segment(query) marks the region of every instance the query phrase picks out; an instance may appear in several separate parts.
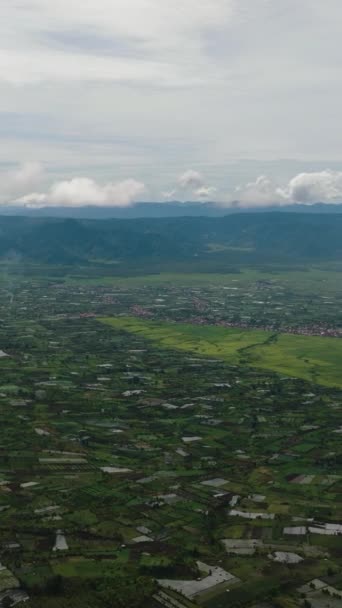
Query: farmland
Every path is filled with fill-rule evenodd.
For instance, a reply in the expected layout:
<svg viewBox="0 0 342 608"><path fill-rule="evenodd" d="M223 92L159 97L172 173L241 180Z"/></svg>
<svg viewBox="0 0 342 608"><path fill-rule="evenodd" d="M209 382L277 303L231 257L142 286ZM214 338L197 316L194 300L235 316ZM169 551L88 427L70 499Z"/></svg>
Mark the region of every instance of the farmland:
<svg viewBox="0 0 342 608"><path fill-rule="evenodd" d="M310 336L284 335L258 330L243 330L219 327L194 326L185 324L157 323L145 320L119 317L120 318L108 318L101 320L112 327L139 334L165 348L172 348L195 353L199 355L219 358L231 363L237 363L270 370L309 380L325 385L342 387L342 381L339 366L342 356L342 344L340 340Z"/></svg>
<svg viewBox="0 0 342 608"><path fill-rule="evenodd" d="M35 267L31 273L5 269L0 282L0 605L21 604L31 608L195 608L261 607L338 606L342 591L342 577L341 364L341 293L336 270L311 269L301 272L241 269L239 273L114 277L94 277L86 268L74 273Z"/></svg>

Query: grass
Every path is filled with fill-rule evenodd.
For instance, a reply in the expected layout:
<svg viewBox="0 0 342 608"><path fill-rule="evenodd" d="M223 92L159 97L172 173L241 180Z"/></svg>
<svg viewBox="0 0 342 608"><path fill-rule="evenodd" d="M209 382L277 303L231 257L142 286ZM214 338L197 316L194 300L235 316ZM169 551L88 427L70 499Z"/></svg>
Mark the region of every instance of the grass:
<svg viewBox="0 0 342 608"><path fill-rule="evenodd" d="M17 581L10 571L6 569L5 569L0 572L0 592L1 592L7 589L10 589L18 587L19 585Z"/></svg>
<svg viewBox="0 0 342 608"><path fill-rule="evenodd" d="M125 561L127 557L127 553L122 552L123 555L120 555L119 559L112 559L100 560L83 558L70 558L63 561L52 561L51 565L54 573L67 578L74 577L82 578L115 577L117 570Z"/></svg>
<svg viewBox="0 0 342 608"><path fill-rule="evenodd" d="M129 317L119 317L117 318L104 318L99 320L115 329L137 334L156 343L161 347L190 352L201 356L218 358L234 364L243 364L253 367L260 368L318 383L327 386L342 387L342 380L339 370L342 359L342 341L336 338L282 334L275 334L261 330L251 330L206 326L195 326L187 324L148 321Z"/></svg>

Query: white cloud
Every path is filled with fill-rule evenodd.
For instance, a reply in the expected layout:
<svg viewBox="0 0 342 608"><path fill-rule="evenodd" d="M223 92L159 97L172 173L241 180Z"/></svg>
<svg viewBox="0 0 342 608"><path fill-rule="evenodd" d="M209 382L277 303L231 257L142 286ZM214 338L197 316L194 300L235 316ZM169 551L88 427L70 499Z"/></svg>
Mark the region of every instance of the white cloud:
<svg viewBox="0 0 342 608"><path fill-rule="evenodd" d="M342 171L333 171L328 169L323 171L299 173L282 186L266 176L261 175L251 182L236 187L233 192L224 194L217 187L204 185L202 174L192 170L184 172L178 180L180 188L162 192L164 201L177 200L209 201L229 206L233 203L239 207L246 208L288 205L298 203L311 204L319 202L328 203L342 203ZM113 206L127 206L141 200L148 190L143 182L133 179L127 179L116 182L109 182L102 184L95 180L87 177L78 177L54 182L46 191L32 191L27 195L27 191L47 180L40 163L27 163L5 176L2 182L1 200L29 206L77 206L88 205Z"/></svg>
<svg viewBox="0 0 342 608"><path fill-rule="evenodd" d="M78 0L58 0L57 4L46 0L25 3L8 3L2 14L2 22L7 25L3 32L0 56L0 80L13 84L77 80L88 81L147 82L162 86L183 86L203 82L201 73L207 62L205 53L200 39L203 29L221 27L223 23L229 23L236 0L179 0L168 3L157 0ZM184 62L185 53L189 60Z"/></svg>
<svg viewBox="0 0 342 608"><path fill-rule="evenodd" d="M25 162L16 169L5 173L1 178L1 182L0 201L6 202L14 197L20 196L29 190L36 188L40 185L44 178L44 170L42 165L37 162Z"/></svg>
<svg viewBox="0 0 342 608"><path fill-rule="evenodd" d="M235 190L234 196L238 201L240 207L269 206L282 203L285 197L281 195L276 186L270 179L263 175L260 175L254 182L250 182L243 186L238 186Z"/></svg>
<svg viewBox="0 0 342 608"><path fill-rule="evenodd" d="M244 186L240 186L235 189L235 194L240 207L268 206L292 204L298 203L309 204L313 204L318 202L327 203L342 203L342 171L333 171L328 169L320 172L303 172L293 177L285 186L281 187L265 176L260 176L253 182L248 183Z"/></svg>
<svg viewBox="0 0 342 608"><path fill-rule="evenodd" d="M67 181L62 181L54 183L46 193L34 192L19 198L15 202L20 204L39 207L48 205L59 206L80 206L87 205L118 206L123 207L128 206L140 198L145 191L145 185L141 182L132 179L128 179L117 183L109 183L102 185L91 179L83 177L77 177Z"/></svg>
<svg viewBox="0 0 342 608"><path fill-rule="evenodd" d="M37 85L45 83L75 83L85 81L94 82L134 83L138 85L157 85L161 87L171 87L198 86L204 82L199 75L192 74L180 67L176 69L174 65L170 64L165 61L128 59L122 58L95 57L88 52L84 52L81 56L71 54L49 51L44 53L34 50L29 53L16 50L7 50L5 54L0 52L0 81L12 85Z"/></svg>
<svg viewBox="0 0 342 608"><path fill-rule="evenodd" d="M216 187L205 185L203 176L200 172L190 169L179 175L176 187L168 191L162 192L163 199L167 201L177 199L181 201L188 200L198 200L203 201L213 199L217 192Z"/></svg>
<svg viewBox="0 0 342 608"><path fill-rule="evenodd" d="M162 196L165 201L169 201L174 200L177 195L177 190L175 189L171 190L162 192Z"/></svg>
<svg viewBox="0 0 342 608"><path fill-rule="evenodd" d="M213 200L215 197L218 189L212 186L202 186L193 192L193 195L195 199L206 200Z"/></svg>
<svg viewBox="0 0 342 608"><path fill-rule="evenodd" d="M20 187L25 187L23 188L31 187L41 182L43 178L44 172L43 166L38 162L27 162L22 165L16 170L9 174L9 178L14 185Z"/></svg>
<svg viewBox="0 0 342 608"><path fill-rule="evenodd" d="M342 98L340 25L342 17L341 0L284 0L280 2L265 0L60 0L10 0L1 2L0 87L0 163L14 163L18 159L42 158L55 175L91 175L99 181L110 181L112 165L123 167L123 176L138 175L155 193L164 191L183 167L197 167L206 176L205 183L217 185L219 192L232 191L237 183L250 183L260 174L269 175L277 182L303 171L317 171L327 166L333 169L341 157L340 133L337 127ZM295 169L288 170L289 159L299 159ZM270 169L265 160L275 163ZM323 162L317 168L313 160Z"/></svg>
<svg viewBox="0 0 342 608"><path fill-rule="evenodd" d="M203 184L203 178L201 174L197 171L192 170L188 170L181 174L178 179L178 183L179 187L183 189L196 188L200 188Z"/></svg>
<svg viewBox="0 0 342 608"><path fill-rule="evenodd" d="M230 206L232 202L239 207L248 208L286 205L298 203L311 204L319 202L326 203L342 203L342 171L326 169L322 171L300 172L286 182L281 183L265 175L261 175L254 180L229 191L213 185L206 185L202 174L193 170L187 170L179 176L176 188L161 192L164 201L177 200L211 201L223 205ZM52 181L52 176L45 172L43 165L38 162L26 162L14 169L2 174L0 182L0 204L14 203L31 206L46 206L50 205L65 206L99 205L104 206L128 206L147 197L147 188L141 180L131 179L122 179L116 182L109 181L105 182L86 177L76 177ZM148 201L160 200L159 196L149 188Z"/></svg>
<svg viewBox="0 0 342 608"><path fill-rule="evenodd" d="M320 172L301 173L291 179L286 188L278 190L286 199L292 202L312 203L317 202L342 202L342 171L333 171L328 169Z"/></svg>

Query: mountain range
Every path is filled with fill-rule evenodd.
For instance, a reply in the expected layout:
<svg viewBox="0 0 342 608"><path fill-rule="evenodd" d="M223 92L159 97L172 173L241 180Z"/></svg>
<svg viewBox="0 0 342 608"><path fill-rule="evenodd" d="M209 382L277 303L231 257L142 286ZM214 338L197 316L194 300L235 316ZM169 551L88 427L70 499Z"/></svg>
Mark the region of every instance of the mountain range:
<svg viewBox="0 0 342 608"><path fill-rule="evenodd" d="M113 264L173 263L186 262L207 267L228 264L277 262L282 263L331 261L342 260L342 214L294 213L265 212L261 213L238 213L220 217L184 217L92 220L88 219L9 216L0 216L0 259L5 260L18 260L51 264Z"/></svg>
<svg viewBox="0 0 342 608"><path fill-rule="evenodd" d="M78 207L68 206L53 207L47 206L38 208L9 205L0 205L0 216L24 215L30 217L60 217L90 219L104 219L111 218L126 219L163 217L167 218L188 216L195 217L203 216L218 217L239 213L267 213L271 212L317 214L335 214L342 213L342 204L317 203L309 205L299 203L290 205L262 207L240 207L238 201L234 202L228 207L212 202L201 203L189 201L190 202L169 201L171 202L139 202L127 207L86 205Z"/></svg>

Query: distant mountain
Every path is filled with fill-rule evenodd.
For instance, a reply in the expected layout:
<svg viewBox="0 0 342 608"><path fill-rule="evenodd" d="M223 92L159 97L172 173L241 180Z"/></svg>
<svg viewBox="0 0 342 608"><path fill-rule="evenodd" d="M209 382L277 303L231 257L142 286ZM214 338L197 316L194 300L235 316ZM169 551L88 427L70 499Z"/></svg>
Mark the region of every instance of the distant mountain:
<svg viewBox="0 0 342 608"><path fill-rule="evenodd" d="M167 218L188 216L195 217L203 216L214 217L220 217L237 213L268 213L273 211L285 213L299 213L312 214L316 213L333 214L342 213L342 204L331 204L317 203L312 205L296 204L282 206L250 208L243 209L238 207L238 203L232 203L232 207L224 207L213 202L202 203L194 202L182 202L174 201L161 203L155 202L145 202L137 203L129 207L90 206L74 207L63 206L59 207L26 208L9 205L0 205L0 215L25 215L31 217L59 217L82 219L100 219L115 218L119 219L150 218Z"/></svg>
<svg viewBox="0 0 342 608"><path fill-rule="evenodd" d="M0 217L0 259L31 261L52 264L68 264L125 263L136 264L170 262L191 262L201 266L245 263L321 261L342 260L342 214L265 213L238 213L218 218L198 217L120 219L97 220L64 218Z"/></svg>

